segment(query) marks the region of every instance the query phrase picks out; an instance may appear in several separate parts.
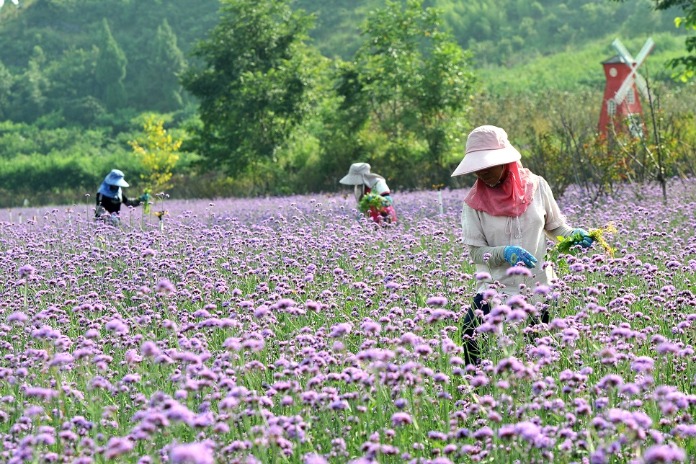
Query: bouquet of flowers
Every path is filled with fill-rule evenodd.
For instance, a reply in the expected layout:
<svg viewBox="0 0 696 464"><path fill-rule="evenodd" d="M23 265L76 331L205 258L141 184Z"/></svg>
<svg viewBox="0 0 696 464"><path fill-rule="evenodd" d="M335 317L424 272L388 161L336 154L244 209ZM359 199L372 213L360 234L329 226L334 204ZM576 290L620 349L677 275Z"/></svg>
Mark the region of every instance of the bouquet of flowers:
<svg viewBox="0 0 696 464"><path fill-rule="evenodd" d="M366 193L361 199L358 205L358 209L363 213L366 214L371 210L379 212L383 209L390 205L389 204L388 200L382 196L374 193Z"/></svg>
<svg viewBox="0 0 696 464"><path fill-rule="evenodd" d="M610 222L605 227L601 228L590 229L588 232L591 238L601 246L609 256L613 257L616 250L609 245L604 236L606 234L613 234L617 232L617 230L614 224ZM558 241L556 249L558 253L573 254L574 248L572 248L582 240L582 235L576 233L565 237L557 237Z"/></svg>

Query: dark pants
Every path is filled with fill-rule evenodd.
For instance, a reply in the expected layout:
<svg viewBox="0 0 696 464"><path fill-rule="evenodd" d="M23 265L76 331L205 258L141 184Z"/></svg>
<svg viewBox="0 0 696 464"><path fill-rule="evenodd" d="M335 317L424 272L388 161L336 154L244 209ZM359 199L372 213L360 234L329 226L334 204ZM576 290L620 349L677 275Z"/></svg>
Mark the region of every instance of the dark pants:
<svg viewBox="0 0 696 464"><path fill-rule="evenodd" d="M475 315L475 310L479 309L483 312L484 316L489 314L491 309L489 304L483 300L483 294L477 294L473 299L472 304L464 318L462 326L463 330L462 337L464 352L464 360L466 364L480 364L480 350L479 345L476 339L476 329L483 321ZM541 321L546 324L550 319L548 310L541 310ZM538 320L533 318L531 324L534 325Z"/></svg>

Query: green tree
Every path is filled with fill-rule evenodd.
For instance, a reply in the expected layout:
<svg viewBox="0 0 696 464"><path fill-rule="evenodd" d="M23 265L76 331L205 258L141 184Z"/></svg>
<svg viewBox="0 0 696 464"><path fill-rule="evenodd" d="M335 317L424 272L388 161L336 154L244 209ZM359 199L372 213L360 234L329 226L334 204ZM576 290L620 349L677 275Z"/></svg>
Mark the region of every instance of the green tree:
<svg viewBox="0 0 696 464"><path fill-rule="evenodd" d="M7 69L0 60L0 120L6 119L8 115L8 111L10 104L11 89L12 85L13 79L12 73Z"/></svg>
<svg viewBox="0 0 696 464"><path fill-rule="evenodd" d="M696 35L689 35L685 40L686 55L669 60L669 66L676 70L675 78L676 77L685 82L696 77ZM673 8L682 8L684 16L675 17L675 26L682 27L688 31L696 31L696 0L653 0L655 10L659 11L666 10ZM622 2L626 0L612 0Z"/></svg>
<svg viewBox="0 0 696 464"><path fill-rule="evenodd" d="M52 83L47 94L49 106L46 110L60 112L67 123L82 125L88 127L94 125L98 118L106 112L103 102L98 98L99 93L95 78L95 68L99 51L95 46L90 49L72 49L65 52L61 60L55 60L49 63L46 70L47 79Z"/></svg>
<svg viewBox="0 0 696 464"><path fill-rule="evenodd" d="M179 79L186 67L186 59L177 44L177 38L166 19L157 29L154 44L154 52L150 68L150 79L148 79L147 91L150 98L151 107L161 112L166 112L179 109L183 106L182 89Z"/></svg>
<svg viewBox="0 0 696 464"><path fill-rule="evenodd" d="M102 25L102 35L96 65L95 76L97 84L101 90L100 96L109 109L114 109L122 105L125 99L126 94L123 82L126 76L127 60L125 54L111 33L110 27L107 20L103 18Z"/></svg>
<svg viewBox="0 0 696 464"><path fill-rule="evenodd" d="M43 112L46 102L46 91L49 86L49 82L45 75L43 70L46 60L42 47L35 46L27 67L23 74L14 80L14 84L12 90L12 103L10 109L10 119L20 122L34 122Z"/></svg>
<svg viewBox="0 0 696 464"><path fill-rule="evenodd" d="M260 164L273 160L292 135L293 129L301 124L309 109L308 97L317 68L306 57L311 54L305 41L313 19L302 11L291 11L290 0L222 0L220 20L208 39L198 44L193 54L205 62L204 69L186 71L182 80L183 86L199 99L199 113L202 124L193 141L197 151L213 165L232 175L239 175L250 170L253 177L259 170Z"/></svg>
<svg viewBox="0 0 696 464"><path fill-rule="evenodd" d="M696 31L696 0L656 0L656 10L664 10L673 7L681 7L684 12L684 16L675 19L675 25L678 27L682 26L687 30ZM686 81L693 78L696 74L696 35L691 35L685 39L685 45L688 55L676 58L670 61L671 68L681 70L678 74L681 80Z"/></svg>
<svg viewBox="0 0 696 464"><path fill-rule="evenodd" d="M359 137L365 141L365 148L370 152L367 156L379 164L389 164L389 168L379 172L387 172L399 169L399 182L422 187L446 182L454 153L459 151L465 116L473 90L474 77L470 70L469 56L443 31L439 11L432 8L423 8L422 0L409 0L405 3L388 0L384 9L373 11L366 21L363 32L364 39L352 64L342 68L338 88L344 99L344 110L352 112L363 124L354 126L360 128Z"/></svg>

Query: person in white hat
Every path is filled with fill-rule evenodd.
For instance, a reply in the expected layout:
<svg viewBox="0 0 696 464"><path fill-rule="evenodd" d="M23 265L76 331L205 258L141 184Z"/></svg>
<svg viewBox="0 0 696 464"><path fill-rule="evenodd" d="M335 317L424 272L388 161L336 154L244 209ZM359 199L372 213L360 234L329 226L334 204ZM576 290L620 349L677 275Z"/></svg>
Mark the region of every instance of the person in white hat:
<svg viewBox="0 0 696 464"><path fill-rule="evenodd" d="M520 294L522 283L533 290L536 285L548 285L556 276L552 266L544 264L547 239L570 236L578 237L577 244L586 247L592 246L593 240L585 230L572 228L567 225L548 184L543 178L522 167L520 153L508 141L507 133L501 128L489 124L476 128L468 134L465 156L451 176L474 174L477 180L465 198L462 215L463 243L467 246L479 276L483 276L472 305L465 316L463 324L463 339L467 363L479 363L478 345L474 339L475 329L481 322L474 312L478 309L487 314L491 309L484 297L484 292L495 282L500 283L496 291L508 296ZM521 265L530 271L511 272L509 268ZM545 309L541 311L541 321L547 323L550 317Z"/></svg>
<svg viewBox="0 0 696 464"><path fill-rule="evenodd" d="M339 180L341 184L354 186L354 195L359 205L365 195L373 193L382 197L383 207L371 207L366 213L377 223L395 223L397 219L390 190L384 177L371 172L371 166L367 163L354 163L350 166L348 174Z"/></svg>
<svg viewBox="0 0 696 464"><path fill-rule="evenodd" d="M121 188L129 187L129 184L125 181L123 172L117 169L113 169L109 173L99 187L96 197L96 217L100 217L105 214L113 215L119 213L122 204L133 207L138 206L143 202L149 201L150 197L147 193L136 199L130 199L126 197Z"/></svg>

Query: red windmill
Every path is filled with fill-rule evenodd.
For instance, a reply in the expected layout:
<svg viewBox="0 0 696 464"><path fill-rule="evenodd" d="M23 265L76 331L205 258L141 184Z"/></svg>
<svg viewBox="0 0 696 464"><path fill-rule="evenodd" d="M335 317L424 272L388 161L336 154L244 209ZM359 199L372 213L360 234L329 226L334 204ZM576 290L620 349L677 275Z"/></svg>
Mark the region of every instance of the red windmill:
<svg viewBox="0 0 696 464"><path fill-rule="evenodd" d="M619 40L615 39L612 44L618 55L602 62L606 79L606 83L598 128L600 133L606 136L609 124L613 124L615 130L619 132L627 119L632 134L641 137L643 124L640 119L642 108L637 93L641 94L644 98L648 99L648 88L645 80L636 70L641 66L654 46L653 40L649 37L635 60Z"/></svg>

